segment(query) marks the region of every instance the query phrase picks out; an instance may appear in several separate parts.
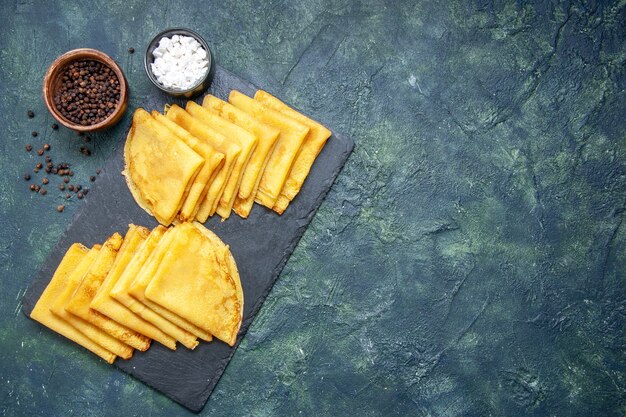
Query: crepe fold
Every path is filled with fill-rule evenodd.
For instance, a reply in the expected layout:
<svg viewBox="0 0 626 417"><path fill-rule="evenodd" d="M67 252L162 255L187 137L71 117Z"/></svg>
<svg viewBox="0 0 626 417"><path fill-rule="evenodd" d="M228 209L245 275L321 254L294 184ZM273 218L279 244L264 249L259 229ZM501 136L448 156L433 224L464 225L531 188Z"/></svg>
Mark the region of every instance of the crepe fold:
<svg viewBox="0 0 626 417"><path fill-rule="evenodd" d="M256 194L258 190L262 175L265 170L270 157L276 145L280 132L277 128L273 127L254 118L247 113L237 108L229 103L209 94L203 100L202 106L207 109L252 133L257 136L258 142L256 148L251 156L244 173L240 188L233 205L233 211L243 218L247 218L253 206Z"/></svg>
<svg viewBox="0 0 626 417"><path fill-rule="evenodd" d="M202 225L185 223L176 227L176 238L172 241L161 262L145 290L146 298L178 315L230 345L234 345L241 324L243 311L243 298L237 270L229 263L227 254L229 250L227 246L217 247L202 229Z"/></svg>
<svg viewBox="0 0 626 417"><path fill-rule="evenodd" d="M198 120L212 128L226 137L230 142L240 146L241 150L218 204L216 211L224 220L229 217L236 197L241 187L249 193L253 187L257 177L250 176L246 177L244 175L250 159L258 143L258 139L254 134L210 111L190 100L186 106L186 111ZM244 184L244 178L247 178Z"/></svg>
<svg viewBox="0 0 626 417"><path fill-rule="evenodd" d="M229 103L249 114L256 119L277 128L280 132L276 146L271 155L261 179L255 201L271 209L274 207L297 155L309 131L307 126L279 112L268 107L237 91L231 91L229 98Z"/></svg>
<svg viewBox="0 0 626 417"><path fill-rule="evenodd" d="M172 243L177 238L178 226L167 231L166 236L154 249L149 258L137 275L131 286L129 291L132 296L165 319L182 329L184 337L179 340L187 347L193 349L197 344L196 337L206 341L212 341L212 335L194 325L172 312L154 303L145 297L145 290L161 263L164 255L170 248Z"/></svg>
<svg viewBox="0 0 626 417"><path fill-rule="evenodd" d="M219 152L212 146L209 143L203 142L175 123L154 110L151 114L156 120L167 128L174 135L181 140L196 152L204 158L205 162L192 184L188 194L176 219L181 222L193 220L197 213L209 190L210 185L219 172L224 162L224 154Z"/></svg>
<svg viewBox="0 0 626 417"><path fill-rule="evenodd" d="M66 311L92 324L112 336L134 348L143 351L147 350L150 345L150 339L145 336L122 325L90 307L90 304L109 271L113 266L117 253L123 242L123 238L118 233L114 233L102 246L96 258L84 276L81 282L65 307Z"/></svg>
<svg viewBox="0 0 626 417"><path fill-rule="evenodd" d="M205 162L203 158L181 140L174 136L169 129L156 121L148 112L140 108L134 112L132 125L127 137L124 150L125 167L123 172L130 190L137 203L162 224L170 225L182 207L193 183Z"/></svg>
<svg viewBox="0 0 626 417"><path fill-rule="evenodd" d="M285 183L273 208L277 213L282 214L289 204L299 192L311 169L315 160L332 134L333 133L322 125L290 107L272 95L262 90L258 90L255 94L254 99L262 104L287 116L301 123L309 128L309 132L296 157Z"/></svg>
<svg viewBox="0 0 626 417"><path fill-rule="evenodd" d="M176 350L176 340L189 347L193 347L197 346L197 342L193 335L173 323L151 309L139 300L133 297L130 293L130 289L138 276L169 229L162 226L158 226L149 235L133 258L129 263L110 293L112 297L127 307L136 314L164 332L169 338L164 345L172 350Z"/></svg>
<svg viewBox="0 0 626 417"><path fill-rule="evenodd" d="M216 235L197 222L182 222L168 228L160 224L152 230L131 223L124 237L115 232L102 245L96 244L90 250L78 242L69 248L31 314L32 318L81 345L111 363L117 358L130 359L135 349L146 351L154 340L173 350L177 349L177 341L192 350L199 345L199 340L211 342L215 336L231 346L235 345L243 317L244 295L235 260L228 246Z"/></svg>
<svg viewBox="0 0 626 417"><path fill-rule="evenodd" d="M75 243L69 248L56 270L50 282L38 300L30 315L30 317L59 334L69 339L82 346L103 359L110 364L116 359L116 355L107 350L78 330L66 321L50 312L50 308L54 301L63 290L70 274L87 254L88 250L83 244Z"/></svg>
<svg viewBox="0 0 626 417"><path fill-rule="evenodd" d="M124 343L106 333L102 330L88 322L66 311L65 307L80 284L83 278L95 260L100 250L101 245L94 245L67 278L63 289L50 307L50 311L70 324L91 339L106 349L118 356L124 359L128 359L132 357L133 349Z"/></svg>
<svg viewBox="0 0 626 417"><path fill-rule="evenodd" d="M201 205L196 215L197 220L204 223L209 216L214 214L231 175L241 152L241 146L229 140L223 135L205 123L195 118L179 106L173 105L167 109L166 117L202 141L209 144L224 155L224 164L211 183L205 200Z"/></svg>
<svg viewBox="0 0 626 417"><path fill-rule="evenodd" d="M142 318L133 312L110 295L111 290L116 284L128 265L150 233L149 229L131 224L125 236L121 247L116 256L115 261L94 298L90 303L90 307L95 310L136 332L165 345L169 345L173 342L170 337L158 328Z"/></svg>

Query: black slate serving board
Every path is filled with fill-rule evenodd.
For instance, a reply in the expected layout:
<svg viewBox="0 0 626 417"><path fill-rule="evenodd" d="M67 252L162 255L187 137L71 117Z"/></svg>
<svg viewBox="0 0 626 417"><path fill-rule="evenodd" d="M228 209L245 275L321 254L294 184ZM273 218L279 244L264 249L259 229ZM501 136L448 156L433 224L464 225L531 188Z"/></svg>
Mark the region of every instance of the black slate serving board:
<svg viewBox="0 0 626 417"><path fill-rule="evenodd" d="M227 221L221 222L218 215L204 223L229 245L238 265L244 292L244 317L238 339L237 346L242 339L285 264L353 149L354 143L350 138L334 133L318 157L301 191L281 217L256 203L248 219L244 220L233 214ZM68 247L75 241L89 246L102 242L113 232L124 232L130 223L152 227L158 225L154 219L137 206L120 173L123 168L123 145L119 147L107 163L86 201L48 257L23 299L23 312L28 316L45 288ZM203 342L193 351L180 347L174 352L155 342L147 352L136 352L131 360L116 360L116 366L194 412L199 412L205 404L236 349L216 340L210 343ZM254 85L217 66L209 93L226 100L230 91L235 89L252 96L257 89ZM142 105L148 110L156 109L160 111L167 102L177 102L166 95L150 98Z"/></svg>

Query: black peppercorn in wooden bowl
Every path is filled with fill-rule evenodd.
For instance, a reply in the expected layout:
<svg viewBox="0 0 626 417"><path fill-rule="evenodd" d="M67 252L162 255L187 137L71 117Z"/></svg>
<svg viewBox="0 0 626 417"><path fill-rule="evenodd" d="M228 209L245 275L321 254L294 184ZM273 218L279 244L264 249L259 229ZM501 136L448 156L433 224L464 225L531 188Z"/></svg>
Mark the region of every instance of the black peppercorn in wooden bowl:
<svg viewBox="0 0 626 417"><path fill-rule="evenodd" d="M82 48L69 51L57 58L51 65L45 75L43 85L43 95L46 106L56 120L68 128L80 132L92 132L106 129L114 125L120 120L126 109L128 97L128 86L122 71L112 58L102 52L92 49Z"/></svg>

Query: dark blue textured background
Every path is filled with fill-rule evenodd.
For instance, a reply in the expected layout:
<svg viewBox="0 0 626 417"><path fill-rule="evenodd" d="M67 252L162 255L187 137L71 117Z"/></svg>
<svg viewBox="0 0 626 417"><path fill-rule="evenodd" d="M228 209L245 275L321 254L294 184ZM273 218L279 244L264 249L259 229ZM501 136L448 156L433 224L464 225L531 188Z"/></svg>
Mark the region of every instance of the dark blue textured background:
<svg viewBox="0 0 626 417"><path fill-rule="evenodd" d="M626 69L626 6L624 2L406 1L218 2L114 1L102 2L2 1L0 18L1 164L0 191L0 415L185 415L189 412L138 382L45 331L19 313L22 294L81 202L71 200L62 215L54 210L63 200L55 176L46 196L32 195L22 177L39 159L23 151L25 143L50 143L54 160L71 162L82 185L122 141L131 112L115 130L91 136L92 158L79 154L80 139L67 130L52 131L41 97L41 79L53 58L75 47L95 47L111 55L124 69L131 87L131 110L156 92L143 72L142 52L152 36L168 26L184 26L199 31L212 46L218 63L355 139L356 150L290 260L201 415L403 415L436 416L495 415L623 416L625 412L626 232L623 224L626 196ZM37 112L34 120L26 118L28 108Z"/></svg>

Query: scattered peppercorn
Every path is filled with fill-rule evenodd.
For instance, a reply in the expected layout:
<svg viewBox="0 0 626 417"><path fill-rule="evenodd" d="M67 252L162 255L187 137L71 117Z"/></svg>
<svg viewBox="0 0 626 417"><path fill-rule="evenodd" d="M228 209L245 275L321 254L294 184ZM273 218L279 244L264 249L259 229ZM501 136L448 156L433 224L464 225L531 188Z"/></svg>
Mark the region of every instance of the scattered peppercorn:
<svg viewBox="0 0 626 417"><path fill-rule="evenodd" d="M42 163L40 162L36 164L36 168L38 169L42 169L43 167Z"/></svg>
<svg viewBox="0 0 626 417"><path fill-rule="evenodd" d="M95 182L96 178L95 176L90 176L90 180L91 182Z"/></svg>
<svg viewBox="0 0 626 417"><path fill-rule="evenodd" d="M27 172L25 175L24 173L24 178L27 182L28 181L32 178L31 177Z"/></svg>
<svg viewBox="0 0 626 417"><path fill-rule="evenodd" d="M103 171L101 169L97 169L96 172L97 176L98 175Z"/></svg>
<svg viewBox="0 0 626 417"><path fill-rule="evenodd" d="M34 173L38 173L39 171L39 169L38 168L34 168L33 171Z"/></svg>
<svg viewBox="0 0 626 417"><path fill-rule="evenodd" d="M82 192L78 192L77 195L78 199L82 199L83 198L83 194Z"/></svg>
<svg viewBox="0 0 626 417"><path fill-rule="evenodd" d="M49 182L48 178L44 177L42 180L43 185L44 184L48 184Z"/></svg>
<svg viewBox="0 0 626 417"><path fill-rule="evenodd" d="M47 156L44 158L45 162L50 163L51 161L51 157L49 155L45 155Z"/></svg>
<svg viewBox="0 0 626 417"><path fill-rule="evenodd" d="M45 188L41 188L39 192L41 196L42 195L46 195L47 192Z"/></svg>
<svg viewBox="0 0 626 417"><path fill-rule="evenodd" d="M65 182L63 183L69 183L69 178L67 177L65 177L63 181Z"/></svg>
<svg viewBox="0 0 626 417"><path fill-rule="evenodd" d="M34 190L37 192L39 192L40 188L40 186L36 185L34 185Z"/></svg>
<svg viewBox="0 0 626 417"><path fill-rule="evenodd" d="M35 114L32 110L28 110L27 113L28 118L34 118Z"/></svg>
<svg viewBox="0 0 626 417"><path fill-rule="evenodd" d="M70 195L69 193L65 195L66 199L70 199L71 197L71 193Z"/></svg>
<svg viewBox="0 0 626 417"><path fill-rule="evenodd" d="M58 213L59 212L63 212L65 207L63 206L65 205L58 205L56 209Z"/></svg>
<svg viewBox="0 0 626 417"><path fill-rule="evenodd" d="M82 191L85 196L88 194L89 190L88 188L84 188Z"/></svg>
<svg viewBox="0 0 626 417"><path fill-rule="evenodd" d="M34 131L32 131L31 134L33 137L37 137L38 136L38 132Z"/></svg>
<svg viewBox="0 0 626 417"><path fill-rule="evenodd" d="M41 156L42 156L44 152L43 149L38 149L37 152L38 155Z"/></svg>
<svg viewBox="0 0 626 417"><path fill-rule="evenodd" d="M73 176L74 174L74 172L70 170L69 169L68 174L69 176Z"/></svg>
<svg viewBox="0 0 626 417"><path fill-rule="evenodd" d="M34 184L31 184L30 186L30 190L33 191L35 191L36 187Z"/></svg>
<svg viewBox="0 0 626 417"><path fill-rule="evenodd" d="M136 51L135 50L133 47L129 47L131 48L128 48L128 51L131 55L132 54Z"/></svg>
<svg viewBox="0 0 626 417"><path fill-rule="evenodd" d="M52 162L47 162L46 165L48 169L52 169L53 165Z"/></svg>
<svg viewBox="0 0 626 417"><path fill-rule="evenodd" d="M54 122L51 126L53 130L57 130L59 129L59 125L55 123Z"/></svg>
<svg viewBox="0 0 626 417"><path fill-rule="evenodd" d="M87 148L83 146L80 147L80 151L83 155L88 156L92 155L91 154L91 151Z"/></svg>
<svg viewBox="0 0 626 417"><path fill-rule="evenodd" d="M65 186L64 184L60 184L59 186L59 190L63 191L65 190Z"/></svg>
<svg viewBox="0 0 626 417"><path fill-rule="evenodd" d="M71 184L69 184L68 187L69 191L74 191L74 186Z"/></svg>
<svg viewBox="0 0 626 417"><path fill-rule="evenodd" d="M120 98L120 83L118 77L112 69L100 62L83 60L72 63L65 68L61 78L62 82L54 97L55 106L62 116L71 122L85 126L93 125L102 122L113 113Z"/></svg>
<svg viewBox="0 0 626 417"><path fill-rule="evenodd" d="M45 151L49 151L51 147L47 142L43 147Z"/></svg>
<svg viewBox="0 0 626 417"><path fill-rule="evenodd" d="M25 149L27 152L31 152L32 150L33 149L31 144L26 144Z"/></svg>

